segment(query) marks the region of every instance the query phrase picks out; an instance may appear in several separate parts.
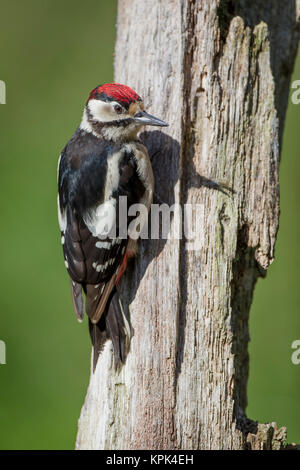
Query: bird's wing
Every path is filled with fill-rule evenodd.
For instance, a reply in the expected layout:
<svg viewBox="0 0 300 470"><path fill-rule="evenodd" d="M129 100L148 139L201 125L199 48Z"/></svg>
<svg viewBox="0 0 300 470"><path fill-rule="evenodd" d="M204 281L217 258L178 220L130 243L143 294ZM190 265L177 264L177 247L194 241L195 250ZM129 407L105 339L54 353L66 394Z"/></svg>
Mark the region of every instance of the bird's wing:
<svg viewBox="0 0 300 470"><path fill-rule="evenodd" d="M94 193L98 193L98 197L105 192L101 186L109 178L117 178L109 195L109 199L100 200L100 203L85 207L84 200L88 198L88 186L93 183L89 180L84 184L85 173L79 174L72 170L65 154L61 157L59 173L59 212L63 249L66 266L71 279L72 294L75 311L80 320L83 315L82 299L79 285L83 288L86 294L86 311L92 322L97 323L104 312L112 291L127 248L128 239L119 237L119 212L120 196L125 196L128 206L139 201L145 189L139 177L135 163L130 154L125 154L116 162L109 162L104 153L98 161L98 167L93 160L93 177L98 174L99 188L95 187ZM118 175L108 175L110 170L114 165ZM115 223L116 234L111 235L110 230ZM126 225L130 222L126 214ZM106 172L105 179L102 175ZM106 237L105 232L110 232Z"/></svg>

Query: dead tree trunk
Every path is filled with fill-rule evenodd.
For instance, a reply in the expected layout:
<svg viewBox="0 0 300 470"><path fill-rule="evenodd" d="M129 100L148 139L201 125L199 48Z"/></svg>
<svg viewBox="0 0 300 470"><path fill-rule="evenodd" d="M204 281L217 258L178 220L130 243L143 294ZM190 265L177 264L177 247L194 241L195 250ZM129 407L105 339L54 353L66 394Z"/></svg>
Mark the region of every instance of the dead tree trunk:
<svg viewBox="0 0 300 470"><path fill-rule="evenodd" d="M257 425L246 418L248 363L248 316L256 279L265 273L274 256L274 247L278 225L279 205L278 175L281 137L287 102L289 82L298 43L297 14L296 0L119 0L115 68L115 80L130 85L143 97L149 111L170 123L166 132L145 132L142 136L153 158L157 198L168 205L178 203L182 209L188 204L197 209L185 214L189 227L197 227L201 234L200 244L194 246L185 236L180 240L144 240L140 247L140 255L122 283L123 302L128 302L134 334L126 364L118 374L113 370L112 345L108 342L91 379L85 403L82 409L77 440L77 449L214 449L281 448L285 439L285 428L278 430L274 424ZM181 213L174 211L172 227L181 227Z"/></svg>

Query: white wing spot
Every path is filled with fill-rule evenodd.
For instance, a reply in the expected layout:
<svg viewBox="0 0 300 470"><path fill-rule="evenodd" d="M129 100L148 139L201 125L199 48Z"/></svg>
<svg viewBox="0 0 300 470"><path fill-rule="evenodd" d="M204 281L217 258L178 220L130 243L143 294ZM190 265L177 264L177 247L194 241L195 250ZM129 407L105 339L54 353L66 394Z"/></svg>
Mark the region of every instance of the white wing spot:
<svg viewBox="0 0 300 470"><path fill-rule="evenodd" d="M115 261L115 258L112 258L102 265L97 265L96 270L97 272L101 272L106 270L107 267Z"/></svg>
<svg viewBox="0 0 300 470"><path fill-rule="evenodd" d="M105 242L99 241L97 242L96 242L95 246L100 249L102 248L106 249L110 249L110 248L112 244L108 242Z"/></svg>

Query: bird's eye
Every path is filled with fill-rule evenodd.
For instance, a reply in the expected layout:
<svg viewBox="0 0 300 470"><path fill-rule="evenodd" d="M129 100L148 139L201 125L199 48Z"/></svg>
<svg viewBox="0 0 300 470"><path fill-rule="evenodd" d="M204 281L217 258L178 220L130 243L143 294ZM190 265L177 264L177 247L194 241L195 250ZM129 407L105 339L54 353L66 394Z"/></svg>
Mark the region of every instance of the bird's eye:
<svg viewBox="0 0 300 470"><path fill-rule="evenodd" d="M121 114L122 112L122 107L120 105L116 105L115 104L114 109L118 114Z"/></svg>

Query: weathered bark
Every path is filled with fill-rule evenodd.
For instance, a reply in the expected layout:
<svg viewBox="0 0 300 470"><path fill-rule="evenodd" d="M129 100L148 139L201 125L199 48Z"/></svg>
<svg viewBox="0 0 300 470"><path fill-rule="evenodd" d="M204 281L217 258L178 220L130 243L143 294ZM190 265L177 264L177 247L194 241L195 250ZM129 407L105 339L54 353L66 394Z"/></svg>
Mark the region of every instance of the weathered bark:
<svg viewBox="0 0 300 470"><path fill-rule="evenodd" d="M194 251L187 240L146 240L141 243L139 257L124 279L122 286L123 302L130 304L130 318L134 333L126 363L120 372L114 372L111 343L107 343L91 381L80 419L76 447L80 449L213 449L280 448L285 441L285 429L277 430L275 425L257 425L246 418L248 363L248 316L257 277L263 275L273 259L279 212L279 195L278 176L281 136L287 101L289 82L298 43L296 2L292 0L261 1L175 0L119 0L115 70L115 80L130 85L142 95L149 111L170 123L166 131L146 131L142 136L153 156L157 198L170 205L174 203L200 205L197 217L201 233L201 245ZM172 222L173 227L181 226L180 214L175 213ZM188 214L189 225L194 226L196 216Z"/></svg>

